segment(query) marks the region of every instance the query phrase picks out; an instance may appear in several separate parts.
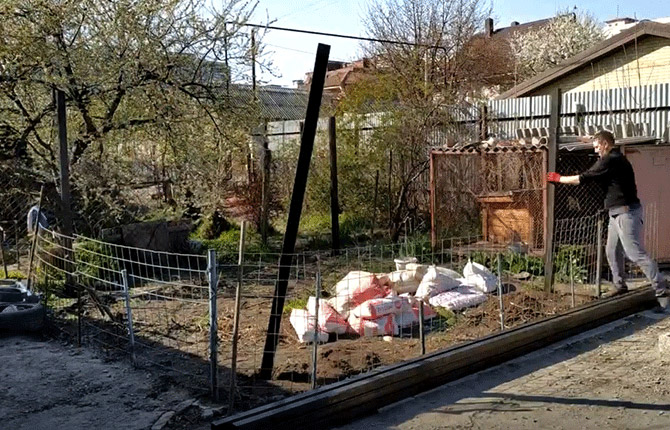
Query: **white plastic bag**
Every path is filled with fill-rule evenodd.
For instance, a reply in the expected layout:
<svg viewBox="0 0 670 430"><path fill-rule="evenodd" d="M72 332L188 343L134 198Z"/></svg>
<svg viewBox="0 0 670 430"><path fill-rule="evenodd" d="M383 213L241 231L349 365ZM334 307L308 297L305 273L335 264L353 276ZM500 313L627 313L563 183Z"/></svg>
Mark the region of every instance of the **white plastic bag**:
<svg viewBox="0 0 670 430"><path fill-rule="evenodd" d="M430 304L433 306L437 306L454 311L464 309L464 308L476 306L486 301L488 296L480 290L472 286L463 285L453 290L443 292L430 298Z"/></svg>
<svg viewBox="0 0 670 430"><path fill-rule="evenodd" d="M469 261L464 268L463 274L467 284L475 286L476 288L485 293L489 293L496 290L499 278L484 266L475 262Z"/></svg>
<svg viewBox="0 0 670 430"><path fill-rule="evenodd" d="M399 294L408 293L415 293L421 281L416 279L416 272L413 270L397 270L387 275L391 283L393 291Z"/></svg>
<svg viewBox="0 0 670 430"><path fill-rule="evenodd" d="M301 343L311 343L314 341L315 327L315 317L309 314L306 310L300 309L292 309L289 320L296 332L298 339ZM320 343L324 343L328 341L329 335L324 331L318 328L317 337L317 341Z"/></svg>
<svg viewBox="0 0 670 430"><path fill-rule="evenodd" d="M431 297L445 291L458 287L461 283L459 281L438 271L435 266L430 266L423 278L416 292L415 297L420 298L426 301Z"/></svg>

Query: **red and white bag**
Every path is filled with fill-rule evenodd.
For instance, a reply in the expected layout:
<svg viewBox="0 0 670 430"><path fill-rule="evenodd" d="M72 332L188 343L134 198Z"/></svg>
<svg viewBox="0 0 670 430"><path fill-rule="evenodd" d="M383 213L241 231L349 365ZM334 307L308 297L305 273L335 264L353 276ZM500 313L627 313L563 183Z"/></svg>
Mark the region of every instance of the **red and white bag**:
<svg viewBox="0 0 670 430"><path fill-rule="evenodd" d="M403 303L408 300L403 297L389 297L372 299L365 302L353 309L350 314L351 314L358 318L371 319L376 319L389 314L396 314L403 311Z"/></svg>
<svg viewBox="0 0 670 430"><path fill-rule="evenodd" d="M348 320L353 332L365 337L392 335L398 335L398 327L395 318L395 314L389 314L377 319L369 319L357 318L352 313Z"/></svg>
<svg viewBox="0 0 670 430"><path fill-rule="evenodd" d="M300 309L292 309L289 320L291 324L297 333L298 339L301 343L311 343L314 341L315 327L316 325L314 316L309 314L306 310ZM329 337L328 333L318 328L317 337L317 341L320 343L324 343L328 341Z"/></svg>
<svg viewBox="0 0 670 430"><path fill-rule="evenodd" d="M319 329L330 333L343 334L349 331L349 325L345 319L329 304L327 300L321 299L319 300L318 319L318 323ZM307 304L307 312L311 315L316 315L316 297L309 297Z"/></svg>
<svg viewBox="0 0 670 430"><path fill-rule="evenodd" d="M408 327L419 322L419 303L417 300L413 305L411 309L405 311L397 315L396 316L396 321L399 327L403 328ZM437 313L428 305L424 303L424 321L431 319L437 316Z"/></svg>
<svg viewBox="0 0 670 430"><path fill-rule="evenodd" d="M336 296L328 300L329 304L341 315L346 319L349 315L349 311L366 301L372 299L386 296L387 292L387 288L383 287L376 276L372 273L361 271L353 271L335 285Z"/></svg>

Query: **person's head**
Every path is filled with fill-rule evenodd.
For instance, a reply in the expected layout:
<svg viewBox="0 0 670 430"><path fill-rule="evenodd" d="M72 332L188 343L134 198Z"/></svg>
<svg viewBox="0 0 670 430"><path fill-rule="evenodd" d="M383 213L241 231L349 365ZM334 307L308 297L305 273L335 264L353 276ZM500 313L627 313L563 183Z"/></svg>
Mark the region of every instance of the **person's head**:
<svg viewBox="0 0 670 430"><path fill-rule="evenodd" d="M615 145L615 141L614 136L611 132L606 130L602 130L595 134L592 141L595 152L601 157L605 156L613 149Z"/></svg>

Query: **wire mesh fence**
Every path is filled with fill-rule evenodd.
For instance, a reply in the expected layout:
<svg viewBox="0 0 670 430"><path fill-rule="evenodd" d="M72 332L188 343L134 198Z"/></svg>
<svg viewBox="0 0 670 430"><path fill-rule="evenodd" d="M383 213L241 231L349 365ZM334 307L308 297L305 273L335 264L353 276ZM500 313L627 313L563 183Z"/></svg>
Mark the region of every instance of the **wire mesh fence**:
<svg viewBox="0 0 670 430"><path fill-rule="evenodd" d="M593 294L562 288L551 294L543 292L544 258L507 245L493 246L481 236L440 239L434 247L429 239L407 239L391 245L372 245L342 249L338 254L331 251L292 254L286 293L280 297L275 289L280 273L279 254L245 254L243 265L227 264L219 265L223 286L223 314L219 314L220 327L232 329L236 313L233 298L239 286L240 295L238 344L234 354L231 333L224 329L219 346L220 381L226 381L236 411L260 402L342 380L382 366L400 362L502 330L550 316L593 299ZM557 226L557 280L568 285L594 283L597 278L595 264L596 218L570 220ZM277 332L268 333L273 301L281 298L285 304L278 316L281 322ZM260 376L268 353L273 361L271 382ZM275 349L267 341L269 334L279 339ZM229 368L236 368L235 381L230 380Z"/></svg>
<svg viewBox="0 0 670 430"><path fill-rule="evenodd" d="M20 162L0 161L0 170L4 173L0 177L0 224L0 265L0 273L7 277L10 271L22 271L27 265L26 258L30 249L30 245L27 235L27 228L26 217L30 208L39 201L39 189L35 189L29 180L23 179L15 172L25 169Z"/></svg>
<svg viewBox="0 0 670 430"><path fill-rule="evenodd" d="M206 257L201 255L177 254L118 245L80 236L68 237L51 230L40 229L36 242L34 280L36 287L45 297L45 301L55 317L66 323L61 327L84 344L93 343L108 351L131 355L135 365L157 368L183 385L198 390L208 387L209 339L210 323Z"/></svg>

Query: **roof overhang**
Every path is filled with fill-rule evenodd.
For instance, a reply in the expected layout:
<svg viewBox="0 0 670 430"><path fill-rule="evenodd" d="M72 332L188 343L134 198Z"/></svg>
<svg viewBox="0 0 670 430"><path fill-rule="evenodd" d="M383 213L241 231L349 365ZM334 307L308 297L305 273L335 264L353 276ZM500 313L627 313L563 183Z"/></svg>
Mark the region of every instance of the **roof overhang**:
<svg viewBox="0 0 670 430"><path fill-rule="evenodd" d="M666 38L670 39L670 24L664 24L646 21L639 24L617 35L612 37L589 49L568 59L560 65L523 82L502 94L497 99L503 99L521 97L526 96L533 91L543 87L594 61L611 54L615 50L620 47L636 41L644 37L651 36Z"/></svg>

